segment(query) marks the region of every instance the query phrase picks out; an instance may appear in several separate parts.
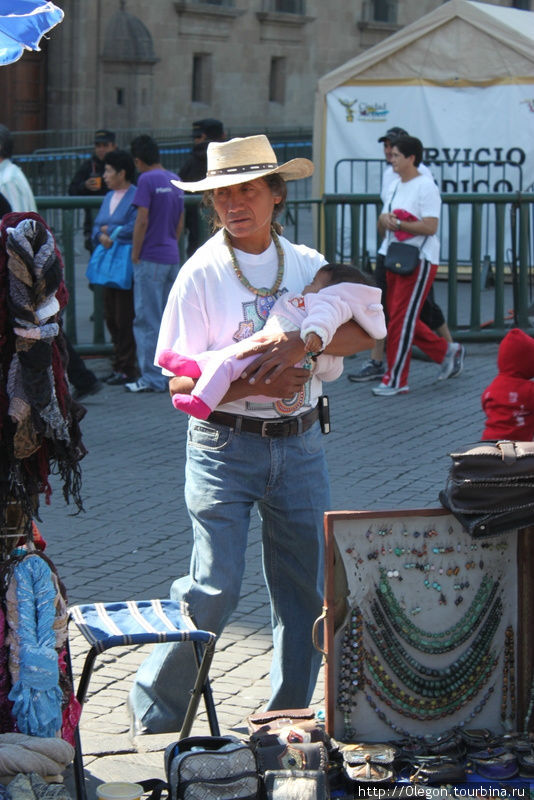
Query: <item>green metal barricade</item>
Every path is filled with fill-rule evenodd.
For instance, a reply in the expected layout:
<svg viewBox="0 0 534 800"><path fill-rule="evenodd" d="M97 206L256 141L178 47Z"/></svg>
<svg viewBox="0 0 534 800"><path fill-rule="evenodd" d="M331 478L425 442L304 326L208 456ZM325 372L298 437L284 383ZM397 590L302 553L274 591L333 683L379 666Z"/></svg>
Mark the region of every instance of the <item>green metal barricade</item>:
<svg viewBox="0 0 534 800"><path fill-rule="evenodd" d="M64 322L67 335L78 351L84 355L96 355L109 353L112 347L106 340L103 310L103 292L100 286L92 286L92 334L91 341L79 341L77 321L77 297L76 278L77 260L81 262L84 273L89 254L84 252L83 258L76 258L76 242L80 248L83 238L82 233L84 209L99 209L103 197L36 196L38 210L52 230L63 257L65 282L69 293L69 302L65 310ZM210 236L205 215L201 214L201 236L203 241ZM198 205L201 201L201 197L194 195L184 197L186 205ZM185 261L184 246L184 237L179 242L181 253L181 262Z"/></svg>
<svg viewBox="0 0 534 800"><path fill-rule="evenodd" d="M439 275L447 280L448 324L455 337L464 340L500 340L511 323L534 335L534 328L530 324L534 277L534 247L532 238L534 205L534 194L474 194L442 195L441 235L443 240L441 265ZM367 270L380 244L375 223L383 205L378 195L359 194L345 195L323 195L324 230L323 251L328 261L347 261ZM458 294L460 281L470 283L469 324L459 325ZM489 323L481 320L481 296L490 279L494 293L493 318ZM505 310L505 286L511 284L513 300L512 317Z"/></svg>
<svg viewBox="0 0 534 800"><path fill-rule="evenodd" d="M534 335L529 319L534 284L533 229L534 194L470 194L444 195L440 229L447 235L438 277L447 279L447 314L449 327L457 339L500 340L512 323ZM325 195L322 199L288 200L281 221L290 240L311 246L323 252L328 261L348 261L370 271L379 240L375 222L382 206L379 195L356 194L351 195ZM111 346L106 342L101 287L94 287L92 318L92 341L77 341L76 274L76 243L80 243L84 208L99 208L101 197L37 197L38 208L54 232L65 263L65 278L71 299L65 311L66 331L82 354L99 354L109 352ZM469 283L470 289L468 324L459 321L458 296L460 283ZM493 294L493 317L489 324L481 319L481 296L490 281ZM513 320L506 308L506 289L512 286ZM210 234L205 217L201 216L203 242ZM187 205L201 203L200 196L191 195L184 198ZM461 241L469 241L469 253L461 253Z"/></svg>

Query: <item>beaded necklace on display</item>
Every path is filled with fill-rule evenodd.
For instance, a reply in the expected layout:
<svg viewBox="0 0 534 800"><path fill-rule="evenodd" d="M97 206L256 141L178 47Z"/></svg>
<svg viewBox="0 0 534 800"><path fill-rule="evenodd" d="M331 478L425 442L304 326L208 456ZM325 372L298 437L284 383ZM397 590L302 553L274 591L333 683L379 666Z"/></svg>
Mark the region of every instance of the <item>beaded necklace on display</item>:
<svg viewBox="0 0 534 800"><path fill-rule="evenodd" d="M396 639L384 618L380 618L380 628L370 623L366 623L366 627L378 651L389 667L393 674L411 688L421 685L430 687L434 690L439 688L469 674L477 663L489 656L492 640L486 633L486 628L480 631L469 647L453 662L440 669L429 667L421 663L407 652ZM501 622L498 617L497 625Z"/></svg>
<svg viewBox="0 0 534 800"><path fill-rule="evenodd" d="M408 688L419 694L422 698L414 698L402 691L386 673L377 656L372 652L365 649L363 637L364 631L363 616L359 607L354 607L344 631L341 651L337 706L343 714L344 741L354 740L355 733L352 723L352 713L366 684L377 697L399 715L423 721L443 718L455 713L474 699L488 680L498 661L490 647L502 615L502 599L497 597L484 626L466 652L454 662L440 670L428 668L416 661L397 643L398 649L407 663L412 662L424 675L427 671L442 680L432 688L439 692L426 699L427 691L421 692L421 675L414 675L419 684L413 686L405 682ZM381 720L397 733L414 739L414 736L392 722L376 704L371 694L365 693L366 700ZM485 706L494 690L492 685L477 705L459 727L468 724ZM379 652L384 656L390 653L390 641L395 642L394 634L389 630L390 639L386 637L380 641ZM378 608L382 631L388 626L382 613ZM510 679L510 693L515 703L515 690ZM364 674L365 665L369 671L371 678ZM512 644L508 633L508 647ZM503 689L507 681L503 677ZM370 622L365 625L370 630Z"/></svg>
<svg viewBox="0 0 534 800"><path fill-rule="evenodd" d="M462 618L447 630L438 632L426 631L416 626L410 618L405 614L388 584L385 572L382 568L380 584L376 587L378 600L391 624L397 633L410 644L420 651L430 653L440 653L447 652L457 647L468 639L486 615L499 586L499 581L494 582L485 575L470 606ZM372 607L374 613L379 604L374 600Z"/></svg>
<svg viewBox="0 0 534 800"><path fill-rule="evenodd" d="M362 646L363 622L361 612L357 606L351 610L350 618L345 628L342 644L340 663L340 672L337 703L338 709L343 713L344 727L344 741L351 741L354 737L355 733L351 723L351 713L357 704L356 696L363 686L363 650Z"/></svg>
<svg viewBox="0 0 534 800"><path fill-rule="evenodd" d="M392 710L403 716L423 721L438 719L454 714L473 699L487 681L498 662L498 658L480 665L480 674L472 685L463 686L455 693L430 700L426 698L418 698L410 695L398 687L385 673L378 675L370 662L366 665L371 677L365 676L365 681L377 697L387 704ZM444 700L450 701L440 704Z"/></svg>
<svg viewBox="0 0 534 800"><path fill-rule="evenodd" d="M393 676L422 697L413 698L401 689L390 677L375 654L364 649L365 663L375 683L374 685L366 676L366 681L377 695L391 706L393 698L398 704L397 713L408 715L418 712L418 718L425 719L428 715L439 716L452 713L471 700L487 681L491 672L499 662L494 653L482 658L482 652L489 649L500 623L502 612L502 600L498 597L479 635L482 642L482 649L475 651L477 658L472 661L472 668L440 675L439 682L434 679L424 678L407 669L405 673L397 662L393 667ZM388 645L379 648L386 661L389 653ZM380 617L379 624L384 625L385 619Z"/></svg>
<svg viewBox="0 0 534 800"><path fill-rule="evenodd" d="M424 741L424 736L415 735L392 721L378 706L375 702L371 694L366 693L365 697L369 705L381 721L397 734L403 737L417 742ZM453 728L445 731L440 735L444 737L460 728L467 728L472 720L481 712L491 697L494 691L494 687L490 686L482 699L466 718Z"/></svg>
<svg viewBox="0 0 534 800"><path fill-rule="evenodd" d="M284 270L284 253L278 236L272 227L271 234L278 257L278 268L276 278L274 284L270 289L265 287L258 288L253 286L244 275L238 263L237 258L229 237L228 231L225 228L223 232L224 241L229 251L232 264L236 275L240 282L250 291L254 294L261 297L267 297L275 295L280 287L283 278Z"/></svg>
<svg viewBox="0 0 534 800"><path fill-rule="evenodd" d="M506 628L505 635L503 670L503 685L501 707L501 720L505 728L509 730L513 729L515 725L516 711L515 674L515 652L514 631L511 625ZM507 717L508 703L508 695L510 700L510 712Z"/></svg>
<svg viewBox="0 0 534 800"><path fill-rule="evenodd" d="M523 733L528 736L532 715L534 708L534 672L531 679L531 683L529 695L529 704L525 716L523 724Z"/></svg>
<svg viewBox="0 0 534 800"><path fill-rule="evenodd" d="M401 682L409 689L424 698L430 698L432 704L444 703L446 699L454 699L461 696L469 687L477 685L485 664L490 662L496 665L497 661L495 651L491 651L488 658L472 662L470 668L463 673L444 677L438 681L430 681L419 676L408 675L402 677L397 669L393 674L395 680L394 684L376 654L371 650L364 650L366 661L372 665L373 671L376 675L381 676L387 687L391 682L400 693L397 681ZM425 705L426 699L417 700L418 705ZM407 698L406 693L401 692Z"/></svg>

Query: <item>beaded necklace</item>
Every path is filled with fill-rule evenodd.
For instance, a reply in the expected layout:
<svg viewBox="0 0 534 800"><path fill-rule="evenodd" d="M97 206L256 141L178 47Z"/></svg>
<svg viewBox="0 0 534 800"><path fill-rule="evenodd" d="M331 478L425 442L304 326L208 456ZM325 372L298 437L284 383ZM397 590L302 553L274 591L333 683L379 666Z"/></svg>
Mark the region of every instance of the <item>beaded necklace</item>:
<svg viewBox="0 0 534 800"><path fill-rule="evenodd" d="M498 660L490 648L501 621L503 608L501 598L497 597L484 625L467 651L455 662L446 666L443 670L432 670L434 676L416 674L406 663L411 661L416 665L426 669L414 659L396 642L385 618L379 608L376 620L382 631L386 632L384 638L375 643L393 673L395 683L390 677L376 655L363 646L364 663L378 687L386 697L386 701L396 699L399 705L399 713L409 715L415 712L424 715L432 713L438 716L452 713L471 699L487 681ZM420 697L412 697L398 686L397 679ZM372 626L367 623L367 628L372 634ZM371 683L371 687L379 697L378 692ZM397 647L397 653L392 649L391 644Z"/></svg>
<svg viewBox="0 0 534 800"><path fill-rule="evenodd" d="M493 637L497 629L496 627L490 636L485 626L477 635L469 647L453 662L440 669L430 667L421 663L407 652L395 638L385 619L381 618L379 628L368 621L366 627L378 651L392 672L409 687L417 691L419 687L427 688L432 691L446 686L450 688L460 678L467 677L478 663L489 656ZM497 628L501 618L497 616L496 620Z"/></svg>
<svg viewBox="0 0 534 800"><path fill-rule="evenodd" d="M429 674L441 679L431 687L431 691L422 691L422 682L426 679L416 675L417 685L411 686L409 681L402 681L421 697L413 697L399 687L387 673L376 655L364 646L364 622L361 610L356 606L351 610L350 617L344 631L341 651L337 706L343 714L344 730L343 741L351 741L355 734L352 722L352 713L357 704L357 697L362 694L380 719L399 735L415 737L390 720L376 704L371 695L363 691L366 684L376 697L401 716L423 721L429 721L451 715L473 700L487 682L498 663L499 659L491 649L491 643L499 626L503 610L501 597L496 597L483 629L479 632L466 652L454 662L440 670L425 667L410 656L399 646L402 655L409 664L411 658L424 675ZM490 686L481 700L459 727L463 727L483 709L496 687ZM380 640L379 651L382 656L389 654L394 635L389 630L390 638ZM510 693L515 705L515 684L512 690L512 669L510 673ZM506 640L509 652L513 642L509 633ZM387 623L380 611L380 626ZM371 631L371 624L366 622L365 628ZM503 678L503 691L507 681Z"/></svg>
<svg viewBox="0 0 534 800"><path fill-rule="evenodd" d="M387 581L387 575L382 568L380 583L376 588L378 600L393 627L399 635L418 650L428 653L440 653L447 652L457 647L468 639L486 615L494 598L499 586L499 580L493 582L489 577L485 575L470 606L463 617L451 627L444 631L436 632L422 630L412 622L404 612L394 595ZM378 605L375 600L372 604L373 614Z"/></svg>
<svg viewBox="0 0 534 800"><path fill-rule="evenodd" d="M503 685L501 707L501 720L505 729L510 730L514 728L516 716L515 670L515 654L514 631L511 625L506 628L505 635L503 671ZM510 697L510 713L507 718L508 700L508 693Z"/></svg>
<svg viewBox="0 0 534 800"><path fill-rule="evenodd" d="M244 275L238 263L237 258L229 237L228 231L225 228L223 232L224 241L229 251L231 260L235 274L241 283L250 291L254 294L261 297L267 297L275 295L280 287L283 278L284 270L284 253L278 236L273 228L271 228L271 234L276 250L278 257L278 269L274 285L270 289L265 287L258 288L253 286Z"/></svg>
<svg viewBox="0 0 534 800"><path fill-rule="evenodd" d="M371 677L365 676L365 680L377 697L382 700L393 710L399 714L410 718L424 721L442 718L453 714L473 699L487 681L498 662L497 657L492 661L486 661L479 665L476 681L460 687L456 692L430 699L412 696L397 686L384 672L378 674L371 662L366 665Z"/></svg>
<svg viewBox="0 0 534 800"><path fill-rule="evenodd" d="M342 645L340 663L340 672L337 702L338 709L343 713L344 727L344 741L350 741L354 738L355 732L351 723L351 712L357 705L356 696L363 686L363 623L361 611L358 607L354 607L351 612L350 619L345 628Z"/></svg>
<svg viewBox="0 0 534 800"><path fill-rule="evenodd" d="M483 660L473 661L470 668L463 673L430 682L420 677L416 679L412 676L400 676L398 670L394 672L395 681L399 680L410 689L420 695L421 699L416 700L416 704L423 705L426 701L422 698L431 698L431 704L445 701L446 698L454 699L476 683L481 674L484 665L490 661L496 665L497 661L495 651L490 651L489 657ZM381 676L386 686L391 685L398 689L397 683L392 684L392 679L387 673L376 654L371 650L365 649L364 653L367 661L371 664L376 675ZM401 692L406 700L409 696Z"/></svg>
<svg viewBox="0 0 534 800"><path fill-rule="evenodd" d="M534 672L531 679L531 683L529 695L529 702L527 710L525 716L523 724L523 734L528 736L529 732L532 715L534 708Z"/></svg>
<svg viewBox="0 0 534 800"><path fill-rule="evenodd" d="M396 734L413 741L418 742L424 741L424 735L417 736L392 721L376 704L371 694L366 693L365 697L372 710L374 711L380 720L393 730ZM458 728L466 728L474 717L481 713L494 691L494 687L490 686L482 699L470 713L467 718L451 729L441 733L442 738L451 733L456 732Z"/></svg>

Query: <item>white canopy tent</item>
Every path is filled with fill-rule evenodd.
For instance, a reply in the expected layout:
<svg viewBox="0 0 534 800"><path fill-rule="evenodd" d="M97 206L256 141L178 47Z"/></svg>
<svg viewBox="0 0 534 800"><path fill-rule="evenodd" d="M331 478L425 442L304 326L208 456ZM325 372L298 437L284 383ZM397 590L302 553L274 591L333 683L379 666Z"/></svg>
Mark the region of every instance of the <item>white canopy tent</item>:
<svg viewBox="0 0 534 800"><path fill-rule="evenodd" d="M443 192L480 192L525 190L534 183L534 13L465 0L449 0L435 10L320 79L316 95L314 126L314 196L332 192L379 192L380 168L364 183L355 181L348 159L381 159L383 150L377 141L391 126L401 126L424 141L426 163L438 162L456 168L445 181L446 172L434 173Z"/></svg>

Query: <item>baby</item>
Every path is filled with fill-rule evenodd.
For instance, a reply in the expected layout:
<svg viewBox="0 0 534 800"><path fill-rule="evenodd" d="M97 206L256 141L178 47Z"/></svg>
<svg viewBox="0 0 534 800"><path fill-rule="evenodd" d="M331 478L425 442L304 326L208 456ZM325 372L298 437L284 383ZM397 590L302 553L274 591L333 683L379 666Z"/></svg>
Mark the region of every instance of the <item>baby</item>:
<svg viewBox="0 0 534 800"><path fill-rule="evenodd" d="M176 375L189 377L198 380L191 394L173 394L172 401L175 407L199 419L207 419L211 413L220 403L234 380L240 377L248 365L256 359L257 355L241 359L235 356L250 346L250 342L268 332L292 331L299 330L308 356L318 355L327 347L339 326L352 318L373 338L378 340L387 336L383 308L380 302L381 290L371 284L357 268L343 264L328 264L319 269L312 282L304 288L301 294L285 293L276 300L263 329L250 337L220 350L207 351L187 357L164 349L160 354L158 363ZM334 378L341 374L343 361L341 357L329 357L338 363ZM317 376L327 380L318 367ZM329 375L333 372L330 366Z"/></svg>

